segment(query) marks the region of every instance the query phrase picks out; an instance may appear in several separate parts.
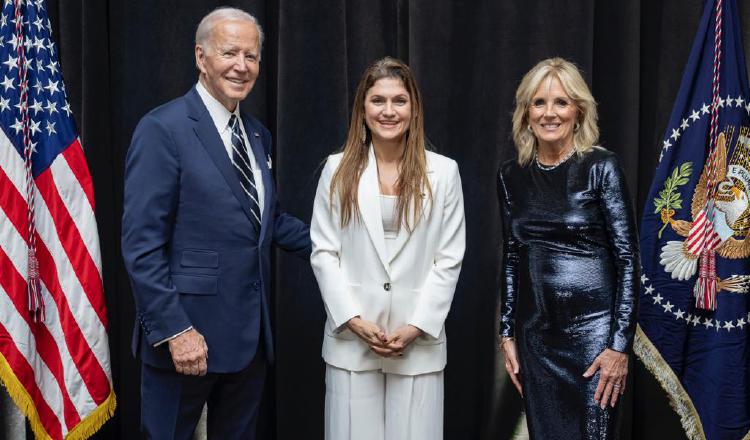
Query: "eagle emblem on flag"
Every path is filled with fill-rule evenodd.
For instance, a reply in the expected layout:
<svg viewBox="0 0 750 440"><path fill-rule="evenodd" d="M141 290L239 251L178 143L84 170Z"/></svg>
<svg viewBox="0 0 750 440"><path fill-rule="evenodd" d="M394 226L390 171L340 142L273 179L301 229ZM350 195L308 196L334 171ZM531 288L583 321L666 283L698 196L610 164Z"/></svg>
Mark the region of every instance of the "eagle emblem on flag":
<svg viewBox="0 0 750 440"><path fill-rule="evenodd" d="M670 240L661 248L660 263L673 279L684 281L693 277L697 272L702 249L724 258L733 259L750 257L750 241L747 237L750 226L750 146L750 127L741 127L733 148L731 157L727 162L727 139L732 139L735 128L730 126L718 135L716 158L716 192L706 201L709 162L704 168L693 193L691 205L692 221L674 219L675 208L681 208L681 195L674 190L689 179L692 169L692 162L686 162L677 167L667 179L659 197L653 200L665 228L668 224L675 232L685 240ZM717 290L738 293L746 293L750 284L750 277L743 275L734 275L723 280L716 276Z"/></svg>

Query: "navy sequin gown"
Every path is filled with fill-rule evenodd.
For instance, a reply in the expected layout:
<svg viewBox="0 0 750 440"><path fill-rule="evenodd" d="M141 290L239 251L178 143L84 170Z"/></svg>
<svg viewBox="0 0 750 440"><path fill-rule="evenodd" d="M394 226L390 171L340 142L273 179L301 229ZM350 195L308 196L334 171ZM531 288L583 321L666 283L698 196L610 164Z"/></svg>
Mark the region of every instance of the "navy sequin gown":
<svg viewBox="0 0 750 440"><path fill-rule="evenodd" d="M527 421L531 438L537 440L616 439L618 407L601 410L593 400L600 373L587 380L582 374L605 348L630 353L634 336L639 275L638 244L634 218L623 174L615 154L595 146L592 152L573 156L552 170L543 170L534 162L522 168L515 160L502 164L498 177L498 190L503 223L503 236L501 332L502 336L515 336L519 359Z"/></svg>

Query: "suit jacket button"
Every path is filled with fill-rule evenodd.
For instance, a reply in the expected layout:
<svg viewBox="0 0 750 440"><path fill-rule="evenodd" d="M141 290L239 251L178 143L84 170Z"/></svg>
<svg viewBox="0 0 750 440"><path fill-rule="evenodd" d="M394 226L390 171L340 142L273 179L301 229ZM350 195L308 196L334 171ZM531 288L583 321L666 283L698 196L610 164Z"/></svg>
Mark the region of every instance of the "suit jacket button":
<svg viewBox="0 0 750 440"><path fill-rule="evenodd" d="M391 284L389 283L384 283L383 287L385 291L390 291L391 289Z"/></svg>

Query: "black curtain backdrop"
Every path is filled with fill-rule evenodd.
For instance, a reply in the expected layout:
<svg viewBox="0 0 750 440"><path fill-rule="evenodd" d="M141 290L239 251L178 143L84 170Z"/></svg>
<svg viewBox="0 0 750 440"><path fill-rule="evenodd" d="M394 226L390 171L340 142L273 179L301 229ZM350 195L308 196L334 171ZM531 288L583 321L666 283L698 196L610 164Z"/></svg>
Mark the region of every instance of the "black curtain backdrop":
<svg viewBox="0 0 750 440"><path fill-rule="evenodd" d="M440 152L458 160L464 187L468 249L447 327L450 350L446 372L445 439L510 439L523 405L505 377L496 349L497 273L500 243L495 181L498 164L515 155L509 133L514 91L522 75L540 59L560 55L579 64L600 105L601 145L620 154L639 215L655 168L662 137L701 12L701 0L628 1L402 0L248 0L230 2L256 15L266 31L260 79L242 108L260 118L275 135L274 166L281 203L291 213L309 222L321 162L343 142L356 83L365 67L377 58L390 54L411 64L424 96L427 134ZM134 308L119 246L124 159L136 122L150 109L185 93L197 80L193 54L194 29L202 16L223 3L212 0L50 0L48 5L71 102L94 180L110 327L109 339L118 405L116 414L95 439L139 439L139 367L129 351ZM274 311L277 358L266 391L261 439L323 439L324 366L320 356L324 310L309 264L279 252L275 259ZM623 431L624 439L679 439L685 437L660 388L636 360L632 365ZM740 1L741 18L748 31L750 8Z"/></svg>

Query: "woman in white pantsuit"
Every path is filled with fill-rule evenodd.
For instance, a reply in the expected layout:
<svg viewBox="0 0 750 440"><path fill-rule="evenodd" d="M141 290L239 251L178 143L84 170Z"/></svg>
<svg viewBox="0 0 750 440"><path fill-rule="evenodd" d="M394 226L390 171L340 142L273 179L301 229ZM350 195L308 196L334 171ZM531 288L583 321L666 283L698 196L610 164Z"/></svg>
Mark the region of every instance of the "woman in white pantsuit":
<svg viewBox="0 0 750 440"><path fill-rule="evenodd" d="M446 339L444 323L452 301L465 249L465 228L462 191L458 168L454 160L425 150L422 101L411 71L403 62L386 57L370 66L359 83L344 151L328 158L317 188L311 228L313 247L311 262L324 302L327 315L322 353L326 364L325 439L329 440L440 440L443 433L443 372L446 362Z"/></svg>

